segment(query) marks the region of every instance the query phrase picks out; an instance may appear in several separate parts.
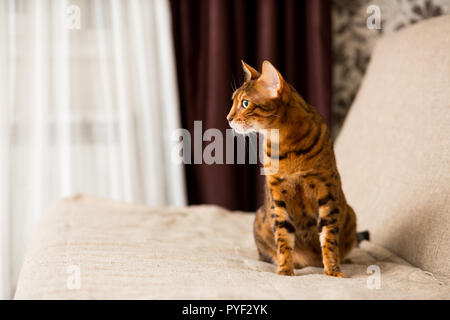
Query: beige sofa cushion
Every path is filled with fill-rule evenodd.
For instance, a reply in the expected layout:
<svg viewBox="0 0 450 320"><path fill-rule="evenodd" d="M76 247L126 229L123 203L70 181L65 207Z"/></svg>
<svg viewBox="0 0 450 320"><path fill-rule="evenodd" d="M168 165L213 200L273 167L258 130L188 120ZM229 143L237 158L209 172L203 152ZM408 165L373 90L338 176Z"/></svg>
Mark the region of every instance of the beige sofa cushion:
<svg viewBox="0 0 450 320"><path fill-rule="evenodd" d="M362 242L363 250L357 249L352 253L355 265L343 265L343 270L349 278L344 279L325 276L321 268L310 267L295 271L296 277L278 276L274 265L257 260L257 254L252 235L252 224L254 215L230 212L215 206L198 206L186 208L155 209L83 196L58 202L41 217L29 245L15 295L16 299L200 299L393 299L450 298L449 279L439 278L412 266L389 252L368 242ZM367 285L370 275L366 272L369 265L379 266L381 273L380 289ZM73 265L79 270L79 290L71 280L75 274Z"/></svg>
<svg viewBox="0 0 450 320"><path fill-rule="evenodd" d="M449 275L450 269L450 15L425 21L381 40L375 50L365 78L336 144L336 155L343 182L343 186L349 202L354 207L359 219L359 229L370 229L373 242L387 248L417 266L430 271Z"/></svg>

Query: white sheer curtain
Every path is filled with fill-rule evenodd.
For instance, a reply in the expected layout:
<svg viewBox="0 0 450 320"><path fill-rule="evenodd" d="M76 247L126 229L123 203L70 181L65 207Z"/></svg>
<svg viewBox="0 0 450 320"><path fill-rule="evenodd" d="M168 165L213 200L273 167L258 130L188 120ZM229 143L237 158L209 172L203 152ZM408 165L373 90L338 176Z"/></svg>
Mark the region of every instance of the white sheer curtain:
<svg viewBox="0 0 450 320"><path fill-rule="evenodd" d="M153 205L185 205L183 168L169 160L172 148L171 133L180 126L169 6L166 0L0 0L0 254L0 298L10 298L17 279L30 231L41 213L51 202L61 197L81 192L116 199Z"/></svg>

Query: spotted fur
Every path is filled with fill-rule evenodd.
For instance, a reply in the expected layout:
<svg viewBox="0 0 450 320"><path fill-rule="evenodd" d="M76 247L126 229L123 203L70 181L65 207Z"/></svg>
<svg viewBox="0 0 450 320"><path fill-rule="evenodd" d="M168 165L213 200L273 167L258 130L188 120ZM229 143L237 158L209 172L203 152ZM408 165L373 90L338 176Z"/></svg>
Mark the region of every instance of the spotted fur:
<svg viewBox="0 0 450 320"><path fill-rule="evenodd" d="M297 91L283 79L281 74L266 60L260 73L242 61L246 80L233 94L233 104L227 118L233 128L239 133L260 132L264 129L279 129L278 154L272 154L270 137L265 135L265 162L268 166L277 157L279 161L278 173L266 175L265 194L265 204L257 211L254 223L254 235L260 259L277 265L277 273L281 275L294 275L294 268L309 266L324 267L324 273L331 276L344 277L341 271L341 262L354 246L356 242L356 217L352 208L347 204L341 185L341 181L336 164L332 141L327 125L316 109L307 104Z"/></svg>

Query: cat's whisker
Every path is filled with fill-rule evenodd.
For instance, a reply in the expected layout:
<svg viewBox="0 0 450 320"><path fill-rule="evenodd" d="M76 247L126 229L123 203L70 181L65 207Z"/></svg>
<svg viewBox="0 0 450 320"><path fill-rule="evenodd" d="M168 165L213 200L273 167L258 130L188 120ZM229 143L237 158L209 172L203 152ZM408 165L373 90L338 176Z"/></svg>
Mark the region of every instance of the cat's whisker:
<svg viewBox="0 0 450 320"><path fill-rule="evenodd" d="M234 87L232 82L230 82L230 86L232 91L232 94L236 89Z"/></svg>
<svg viewBox="0 0 450 320"><path fill-rule="evenodd" d="M237 85L235 79L234 74L232 74L232 87L234 88L233 90L234 92L237 88Z"/></svg>

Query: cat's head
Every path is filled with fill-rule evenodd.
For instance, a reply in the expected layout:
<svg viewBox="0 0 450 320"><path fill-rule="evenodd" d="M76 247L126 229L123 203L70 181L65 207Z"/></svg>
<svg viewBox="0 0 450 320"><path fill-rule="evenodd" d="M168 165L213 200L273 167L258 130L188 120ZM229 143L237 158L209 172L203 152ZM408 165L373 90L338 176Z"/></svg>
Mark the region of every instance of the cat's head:
<svg viewBox="0 0 450 320"><path fill-rule="evenodd" d="M237 132L243 134L253 132L257 132L262 129L278 128L282 112L283 105L282 101L289 93L290 88L276 69L269 61L264 61L262 67L262 74L242 61L242 65L245 76L245 80L241 87L234 92L232 97L233 103L227 118L231 127Z"/></svg>

